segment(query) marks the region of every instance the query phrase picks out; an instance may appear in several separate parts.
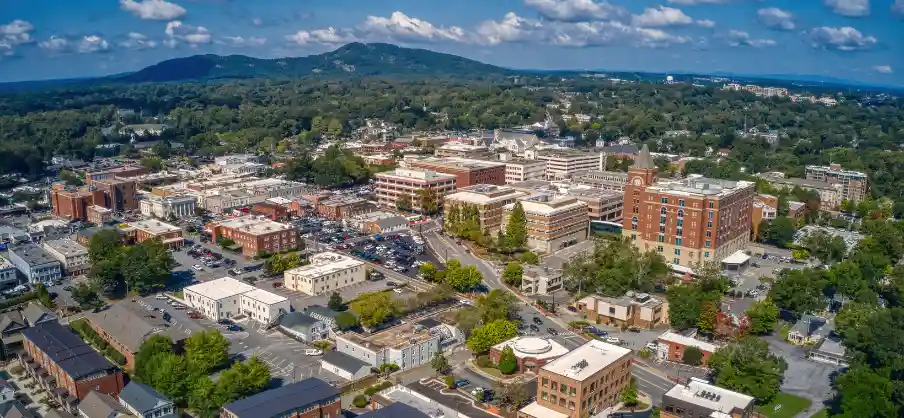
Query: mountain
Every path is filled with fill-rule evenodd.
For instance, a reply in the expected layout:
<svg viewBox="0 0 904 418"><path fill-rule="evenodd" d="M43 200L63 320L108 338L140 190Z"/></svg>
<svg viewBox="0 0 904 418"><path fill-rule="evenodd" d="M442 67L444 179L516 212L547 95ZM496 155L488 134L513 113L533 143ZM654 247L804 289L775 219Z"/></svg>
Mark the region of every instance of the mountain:
<svg viewBox="0 0 904 418"><path fill-rule="evenodd" d="M158 82L188 80L244 78L299 77L313 75L335 76L340 75L372 76L377 75L396 75L401 76L424 75L430 76L505 75L514 71L458 56L421 49L406 48L384 43L351 43L330 52L303 57L271 59L261 59L238 55L225 56L211 55L201 55L167 60L132 73L107 77L105 81L138 82Z"/></svg>

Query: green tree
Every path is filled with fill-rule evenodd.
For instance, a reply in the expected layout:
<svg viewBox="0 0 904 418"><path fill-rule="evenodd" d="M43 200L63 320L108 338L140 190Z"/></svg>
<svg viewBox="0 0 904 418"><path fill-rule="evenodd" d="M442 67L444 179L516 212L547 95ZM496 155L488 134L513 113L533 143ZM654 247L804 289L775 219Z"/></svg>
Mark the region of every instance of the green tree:
<svg viewBox="0 0 904 418"><path fill-rule="evenodd" d="M509 285L518 288L520 288L521 283L524 270L520 264L516 263L508 263L504 269L502 277L504 282Z"/></svg>
<svg viewBox="0 0 904 418"><path fill-rule="evenodd" d="M76 187L82 186L84 183L83 179L78 175L70 171L66 170L61 170L59 177L61 181L67 184L65 185Z"/></svg>
<svg viewBox="0 0 904 418"><path fill-rule="evenodd" d="M718 386L743 393L754 397L761 403L767 403L778 393L787 365L785 360L770 353L766 342L755 337L747 337L738 342L729 344L719 349L709 358L708 365L712 369L714 383Z"/></svg>
<svg viewBox="0 0 904 418"><path fill-rule="evenodd" d="M445 283L454 289L460 292L470 291L480 285L483 281L482 273L474 266L466 266L458 268L449 268L449 264L447 264L447 269L445 272Z"/></svg>
<svg viewBox="0 0 904 418"><path fill-rule="evenodd" d="M118 257L122 241L120 234L115 229L102 229L90 237L88 244L88 252L89 260L92 265Z"/></svg>
<svg viewBox="0 0 904 418"><path fill-rule="evenodd" d="M521 254L520 259L522 263L533 265L539 265L539 256L535 253L528 251Z"/></svg>
<svg viewBox="0 0 904 418"><path fill-rule="evenodd" d="M517 358L514 353L513 349L509 346L505 346L502 352L498 363L498 367L499 371L506 375L511 374L517 371L518 365Z"/></svg>
<svg viewBox="0 0 904 418"><path fill-rule="evenodd" d="M821 269L804 269L802 270L785 270L780 273L779 277L771 287L769 296L779 308L792 312L796 317L809 312L815 312L825 307L823 291L827 282Z"/></svg>
<svg viewBox="0 0 904 418"><path fill-rule="evenodd" d="M52 309L56 306L51 298L49 291L46 288L43 283L38 283L35 288L36 299L45 307L49 309Z"/></svg>
<svg viewBox="0 0 904 418"><path fill-rule="evenodd" d="M441 351L435 353L434 357L431 361L431 367L438 373L443 375L448 374L451 370L451 366L446 358Z"/></svg>
<svg viewBox="0 0 904 418"><path fill-rule="evenodd" d="M515 337L517 334L517 326L514 322L500 319L485 324L473 329L467 343L468 347L475 353L482 353L486 352L493 346L499 343Z"/></svg>
<svg viewBox="0 0 904 418"><path fill-rule="evenodd" d="M352 403L355 407L360 408L364 408L368 403L368 399L365 395L361 394L355 396Z"/></svg>
<svg viewBox="0 0 904 418"><path fill-rule="evenodd" d="M703 353L698 347L694 346L686 346L683 352L682 359L682 363L693 366L698 366L702 363L703 357Z"/></svg>
<svg viewBox="0 0 904 418"><path fill-rule="evenodd" d="M84 282L75 284L71 292L71 295L74 301L79 304L79 307L83 310L88 310L102 306L102 303L96 291L88 284Z"/></svg>
<svg viewBox="0 0 904 418"><path fill-rule="evenodd" d="M779 316L779 309L777 305L769 299L766 299L761 301L757 301L752 304L745 313L750 320L749 332L756 334L769 334L775 329Z"/></svg>
<svg viewBox="0 0 904 418"><path fill-rule="evenodd" d="M403 211L411 211L413 208L413 201L410 195L403 193L397 196L396 203L396 209Z"/></svg>
<svg viewBox="0 0 904 418"><path fill-rule="evenodd" d="M510 319L518 312L517 301L515 297L510 293L504 290L498 289L493 289L488 293L477 297L475 301L475 307L480 313L482 322L487 323L497 320L506 320Z"/></svg>
<svg viewBox="0 0 904 418"><path fill-rule="evenodd" d="M853 302L849 302L843 306L835 318L835 331L843 337L849 335L855 330L867 325L873 315L877 313L878 309L875 305L869 303Z"/></svg>
<svg viewBox="0 0 904 418"><path fill-rule="evenodd" d="M348 312L339 312L334 318L339 329L345 331L356 327L359 325L359 321L357 317L352 314Z"/></svg>
<svg viewBox="0 0 904 418"><path fill-rule="evenodd" d="M506 226L507 247L513 250L524 248L527 244L527 219L522 205L520 201L516 201L513 209L508 218Z"/></svg>
<svg viewBox="0 0 904 418"><path fill-rule="evenodd" d="M161 171L163 168L163 162L160 158L156 157L145 157L140 160L140 164L144 167L150 171L154 173Z"/></svg>
<svg viewBox="0 0 904 418"><path fill-rule="evenodd" d="M707 300L702 302L699 317L697 321L697 326L699 330L705 334L711 335L715 333L715 328L718 312L716 305L713 301Z"/></svg>
<svg viewBox="0 0 904 418"><path fill-rule="evenodd" d="M451 375L446 375L444 378L444 382L448 390L449 389L454 389L456 386L455 380L453 376Z"/></svg>
<svg viewBox="0 0 904 418"><path fill-rule="evenodd" d="M171 353L160 353L155 356L153 363L154 369L150 371L151 375L151 385L156 389L177 403L182 403L186 401L187 379L189 375L187 362L184 357Z"/></svg>
<svg viewBox="0 0 904 418"><path fill-rule="evenodd" d="M438 204L438 197L436 189L430 188L423 188L416 191L416 198L417 204L420 208L421 213L426 214L433 214L437 213L439 207Z"/></svg>
<svg viewBox="0 0 904 418"><path fill-rule="evenodd" d="M327 132L329 136L336 138L341 137L343 132L343 123L339 120L334 118L329 121L327 128Z"/></svg>
<svg viewBox="0 0 904 418"><path fill-rule="evenodd" d="M795 230L794 222L789 218L785 216L778 216L770 221L765 233L766 242L783 248L793 241Z"/></svg>
<svg viewBox="0 0 904 418"><path fill-rule="evenodd" d="M125 249L120 266L123 278L129 286L129 290L140 293L144 293L164 288L172 275L172 269L176 264L168 248L158 239L150 239Z"/></svg>
<svg viewBox="0 0 904 418"><path fill-rule="evenodd" d="M639 401L638 393L636 386L633 382L633 377L632 382L624 389L620 395L621 402L626 406L632 408L632 409L638 405Z"/></svg>
<svg viewBox="0 0 904 418"><path fill-rule="evenodd" d="M808 250L811 255L820 261L825 264L830 264L842 259L847 251L847 246L844 241L840 236L833 236L821 231L813 231L808 233L801 242L804 248Z"/></svg>
<svg viewBox="0 0 904 418"><path fill-rule="evenodd" d="M208 376L202 376L192 381L189 386L188 399L188 404L200 418L214 418L219 417L220 408L227 403L226 400L221 398L217 391L217 385Z"/></svg>
<svg viewBox="0 0 904 418"><path fill-rule="evenodd" d="M328 303L329 308L335 311L340 311L344 309L344 303L342 298L339 292L333 292L330 296Z"/></svg>
<svg viewBox="0 0 904 418"><path fill-rule="evenodd" d="M150 384L152 380L153 367L151 366L152 360L160 354L172 354L173 341L167 336L159 334L153 334L142 343L134 357L134 363L132 366L136 377L140 380Z"/></svg>
<svg viewBox="0 0 904 418"><path fill-rule="evenodd" d="M482 310L475 307L467 308L459 309L456 313L456 325L466 337L470 336L474 329L482 322L483 314Z"/></svg>
<svg viewBox="0 0 904 418"><path fill-rule="evenodd" d="M360 295L351 304L350 308L358 317L362 325L369 328L375 327L383 323L398 313L398 306L393 300L389 292L373 292Z"/></svg>
<svg viewBox="0 0 904 418"><path fill-rule="evenodd" d="M217 391L219 398L224 400L228 403L257 393L264 389L270 381L271 377L268 365L257 356L253 356L246 362L235 362L229 369L222 372L217 382Z"/></svg>
<svg viewBox="0 0 904 418"><path fill-rule="evenodd" d="M419 267L419 273L423 276L424 280L431 281L435 281L438 279L438 275L439 271L436 266L432 263L428 261L423 264Z"/></svg>
<svg viewBox="0 0 904 418"><path fill-rule="evenodd" d="M228 350L229 343L223 335L216 330L205 330L207 331L196 332L186 339L185 346L185 356L191 369L194 374L207 374L226 363L229 359Z"/></svg>

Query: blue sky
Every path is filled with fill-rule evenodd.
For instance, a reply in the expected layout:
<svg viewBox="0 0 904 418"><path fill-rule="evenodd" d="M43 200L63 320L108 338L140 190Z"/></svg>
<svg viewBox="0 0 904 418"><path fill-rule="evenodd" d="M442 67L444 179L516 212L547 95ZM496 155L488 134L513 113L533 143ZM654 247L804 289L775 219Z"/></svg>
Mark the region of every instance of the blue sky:
<svg viewBox="0 0 904 418"><path fill-rule="evenodd" d="M131 71L171 58L206 53L247 55L265 58L307 55L331 50L349 41L386 42L452 53L505 67L543 69L591 69L669 72L728 72L748 74L810 74L891 85L904 85L904 0L418 0L0 0L0 81L96 76Z"/></svg>

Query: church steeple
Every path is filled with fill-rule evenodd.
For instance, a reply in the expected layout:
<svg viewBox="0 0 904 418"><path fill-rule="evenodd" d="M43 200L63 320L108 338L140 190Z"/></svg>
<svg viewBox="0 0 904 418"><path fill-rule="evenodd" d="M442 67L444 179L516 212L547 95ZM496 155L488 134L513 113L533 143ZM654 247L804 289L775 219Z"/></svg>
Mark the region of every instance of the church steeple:
<svg viewBox="0 0 904 418"><path fill-rule="evenodd" d="M637 157L635 158L634 163L631 167L633 169L655 169L656 167L650 154L648 146L644 144Z"/></svg>

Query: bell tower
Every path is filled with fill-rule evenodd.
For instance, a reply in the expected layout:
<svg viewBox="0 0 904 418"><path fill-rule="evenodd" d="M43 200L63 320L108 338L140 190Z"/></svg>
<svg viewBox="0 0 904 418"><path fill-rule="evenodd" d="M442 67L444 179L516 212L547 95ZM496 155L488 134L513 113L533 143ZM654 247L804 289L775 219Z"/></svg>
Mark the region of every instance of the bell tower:
<svg viewBox="0 0 904 418"><path fill-rule="evenodd" d="M623 199L624 203L623 210L623 236L629 237L636 245L637 235L643 236L643 222L646 212L643 205L646 187L654 183L657 175L657 169L652 159L648 146L644 144L633 165L629 168L627 182L625 186Z"/></svg>

